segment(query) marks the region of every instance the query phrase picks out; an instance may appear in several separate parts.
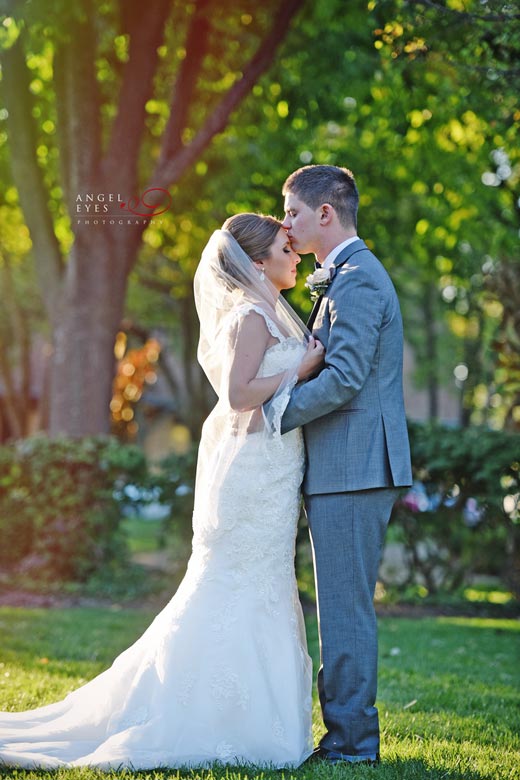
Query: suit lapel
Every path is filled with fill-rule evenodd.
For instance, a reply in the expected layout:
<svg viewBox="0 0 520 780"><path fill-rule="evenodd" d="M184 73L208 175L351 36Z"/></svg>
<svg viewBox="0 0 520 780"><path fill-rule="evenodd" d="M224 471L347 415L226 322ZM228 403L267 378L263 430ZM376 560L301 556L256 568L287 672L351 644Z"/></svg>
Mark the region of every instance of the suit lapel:
<svg viewBox="0 0 520 780"><path fill-rule="evenodd" d="M334 263L333 267L335 271L347 262L351 257L357 253L368 249L364 241L359 239L348 246L339 254ZM311 332L319 311L324 295L322 294L315 302L307 323L307 327ZM335 272L330 284L332 285L337 275ZM321 267L318 263L315 267Z"/></svg>
<svg viewBox="0 0 520 780"><path fill-rule="evenodd" d="M307 323L307 327L311 332L319 310L323 298L323 294L317 298L315 302Z"/></svg>

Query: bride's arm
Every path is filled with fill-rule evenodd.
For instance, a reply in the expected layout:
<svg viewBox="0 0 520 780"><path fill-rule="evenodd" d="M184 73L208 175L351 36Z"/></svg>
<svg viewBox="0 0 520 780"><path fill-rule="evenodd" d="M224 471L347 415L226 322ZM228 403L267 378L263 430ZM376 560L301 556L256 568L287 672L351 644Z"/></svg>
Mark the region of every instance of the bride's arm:
<svg viewBox="0 0 520 780"><path fill-rule="evenodd" d="M272 376L259 378L256 377L261 363L271 338L263 317L255 312L251 312L241 320L238 328L229 377L228 398L231 408L237 411L248 411L260 406L274 394L279 386L284 376L283 372Z"/></svg>
<svg viewBox="0 0 520 780"><path fill-rule="evenodd" d="M229 377L228 398L231 408L237 411L248 411L257 408L273 396L285 376L285 371L272 376L257 378L257 373L271 338L263 317L255 312L251 312L240 321L235 344ZM321 343L311 338L305 354L297 370L297 380L303 380L312 375L320 367L323 360L324 350Z"/></svg>

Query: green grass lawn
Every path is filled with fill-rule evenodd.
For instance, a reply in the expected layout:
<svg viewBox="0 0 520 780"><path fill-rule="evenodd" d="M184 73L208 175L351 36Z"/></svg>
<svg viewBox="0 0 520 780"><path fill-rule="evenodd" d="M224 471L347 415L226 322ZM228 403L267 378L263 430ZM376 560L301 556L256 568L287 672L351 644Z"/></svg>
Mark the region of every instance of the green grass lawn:
<svg viewBox="0 0 520 780"><path fill-rule="evenodd" d="M121 525L126 537L130 553L154 552L158 550L162 531L162 522L154 520L144 520L138 516L134 516L124 519Z"/></svg>
<svg viewBox="0 0 520 780"><path fill-rule="evenodd" d="M379 704L382 733L382 762L379 768L309 764L298 770L256 771L252 767L189 771L167 770L109 773L88 769L45 771L28 771L0 768L0 778L79 780L114 777L162 780L178 778L196 780L275 780L333 780L340 778L391 780L511 780L520 776L520 621L470 618L425 618L420 620L384 618L380 620L380 671ZM154 615L144 610L84 608L53 610L0 608L0 710L21 710L53 702L107 667L118 652L128 646L149 623ZM310 649L316 661L318 636L314 619L308 621ZM315 728L317 740L321 732L320 714L316 705Z"/></svg>

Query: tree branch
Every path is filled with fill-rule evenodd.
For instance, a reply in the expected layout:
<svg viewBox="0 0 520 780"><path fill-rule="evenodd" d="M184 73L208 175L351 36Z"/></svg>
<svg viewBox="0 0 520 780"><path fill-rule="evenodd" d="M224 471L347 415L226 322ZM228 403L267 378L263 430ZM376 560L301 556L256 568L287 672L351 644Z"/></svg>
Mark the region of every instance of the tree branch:
<svg viewBox="0 0 520 780"><path fill-rule="evenodd" d="M7 326L4 334L0 334L0 374L3 378L4 386L4 402L13 438L21 438L26 434L27 412L29 404L30 390L30 344L28 328L16 296L9 256L4 253L1 258L1 282L0 287L7 317ZM15 381L15 376L10 358L11 346L18 355L18 382Z"/></svg>
<svg viewBox="0 0 520 780"><path fill-rule="evenodd" d="M71 170L71 152L72 144L69 131L70 119L70 109L67 98L67 71L66 58L63 44L57 45L54 55L53 72L53 79L55 92L57 119L57 132L60 139L59 148L60 172L61 183L65 201L68 205L69 214L73 214L74 206L74 198L70 188Z"/></svg>
<svg viewBox="0 0 520 780"><path fill-rule="evenodd" d="M85 12L81 21L75 18L71 20L68 39L57 48L54 66L54 77L59 130L61 136L63 184L71 215L74 215L74 205L77 194L87 191L91 191L99 173L99 168L101 153L101 129L100 120L101 100L95 72L96 44L96 35L93 24L94 11L91 6L91 0L82 0Z"/></svg>
<svg viewBox="0 0 520 780"><path fill-rule="evenodd" d="M8 114L7 122L13 180L18 191L20 203L32 238L38 282L49 320L53 321L60 292L63 264L59 244L54 232L53 223L48 206L49 197L44 181L43 173L36 158L37 132L32 112L33 100L29 89L30 77L25 61L21 35L10 49L3 52L1 58L2 66L4 99Z"/></svg>
<svg viewBox="0 0 520 780"><path fill-rule="evenodd" d="M3 344L0 336L0 375L2 378L4 386L4 397L3 399L6 413L11 431L12 438L17 439L22 438L24 434L24 428L23 421L17 401L17 396L10 364L8 358L7 345Z"/></svg>
<svg viewBox="0 0 520 780"><path fill-rule="evenodd" d="M282 0L269 32L262 41L259 48L243 72L243 76L227 93L188 146L181 147L172 157L166 158L161 155L151 180L151 186L166 188L179 179L187 168L194 162L211 141L213 137L224 129L232 112L240 103L260 77L272 63L276 49L283 40L293 17L306 0Z"/></svg>
<svg viewBox="0 0 520 780"><path fill-rule="evenodd" d="M204 59L208 51L210 27L207 10L211 0L198 0L186 39L186 56L179 70L171 102L170 116L165 132L161 158L166 159L172 158L182 145L182 132L186 126L195 89Z"/></svg>
<svg viewBox="0 0 520 780"><path fill-rule="evenodd" d="M156 0L148 5L144 14L140 0L133 0L122 4L125 25L130 35L130 46L129 59L125 67L117 114L113 124L110 141L103 162L103 168L105 181L116 179L119 187L130 195L135 186L139 150L146 117L145 105L152 93L154 76L157 68L158 60L157 50L163 39L164 28L171 6L170 0Z"/></svg>

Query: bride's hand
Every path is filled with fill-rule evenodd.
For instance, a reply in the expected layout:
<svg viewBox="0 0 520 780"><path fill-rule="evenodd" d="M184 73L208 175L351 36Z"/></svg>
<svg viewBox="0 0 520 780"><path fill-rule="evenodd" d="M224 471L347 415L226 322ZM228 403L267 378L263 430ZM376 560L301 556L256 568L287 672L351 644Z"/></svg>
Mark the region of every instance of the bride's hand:
<svg viewBox="0 0 520 780"><path fill-rule="evenodd" d="M307 379L321 369L323 365L325 353L325 349L320 341L311 336L308 343L306 352L299 367L297 376L299 380Z"/></svg>

